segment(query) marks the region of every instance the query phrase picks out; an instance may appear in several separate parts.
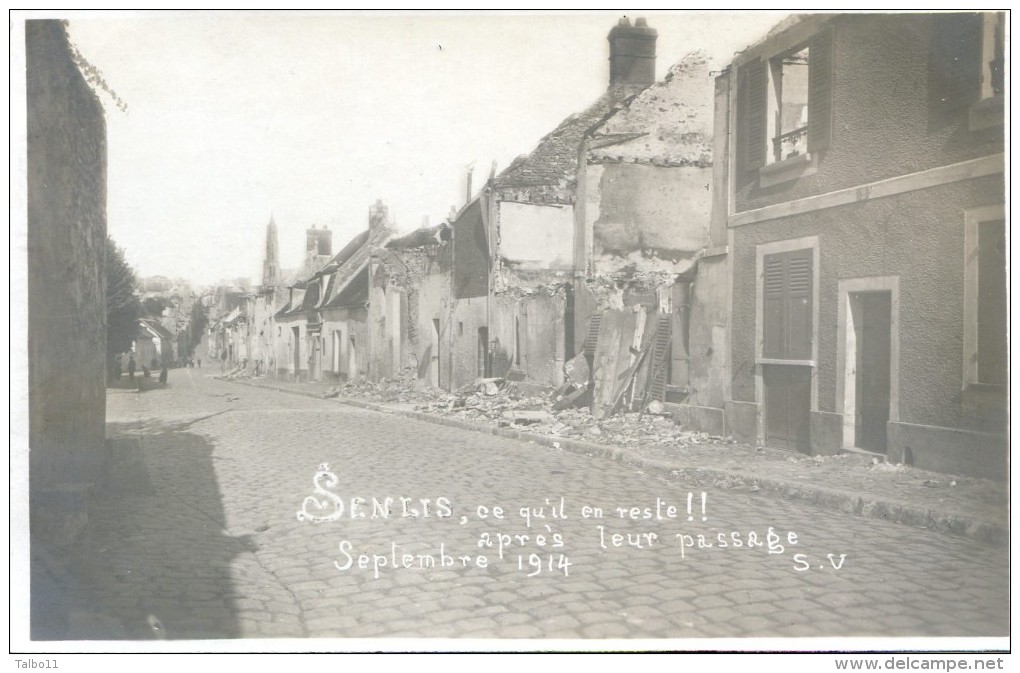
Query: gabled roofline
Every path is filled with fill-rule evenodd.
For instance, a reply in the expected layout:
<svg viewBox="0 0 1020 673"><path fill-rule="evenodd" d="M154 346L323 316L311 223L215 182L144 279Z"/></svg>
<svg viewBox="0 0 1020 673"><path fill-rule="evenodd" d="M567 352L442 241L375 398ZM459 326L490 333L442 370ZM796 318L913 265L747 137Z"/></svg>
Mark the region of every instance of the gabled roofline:
<svg viewBox="0 0 1020 673"><path fill-rule="evenodd" d="M354 269L347 280L337 287L333 288L334 299L338 297L358 278L362 271L367 268L371 257L367 255ZM317 308L321 309L336 308L343 308L346 306L334 305L330 303L334 300L331 299L325 303L320 303Z"/></svg>

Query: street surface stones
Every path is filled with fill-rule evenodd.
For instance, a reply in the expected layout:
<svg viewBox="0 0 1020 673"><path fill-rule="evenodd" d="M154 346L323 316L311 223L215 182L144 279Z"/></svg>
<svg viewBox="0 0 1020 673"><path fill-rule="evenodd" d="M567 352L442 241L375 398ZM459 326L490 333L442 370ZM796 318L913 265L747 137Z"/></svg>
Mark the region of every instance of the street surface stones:
<svg viewBox="0 0 1020 673"><path fill-rule="evenodd" d="M87 534L66 564L75 580L77 605L91 618L68 637L85 639L338 638L521 638L600 639L622 638L1008 636L1008 550L895 524L724 490L703 491L623 464L315 399L231 384L195 368L172 371L168 388L142 392L112 391L107 402L113 470L92 514Z"/></svg>

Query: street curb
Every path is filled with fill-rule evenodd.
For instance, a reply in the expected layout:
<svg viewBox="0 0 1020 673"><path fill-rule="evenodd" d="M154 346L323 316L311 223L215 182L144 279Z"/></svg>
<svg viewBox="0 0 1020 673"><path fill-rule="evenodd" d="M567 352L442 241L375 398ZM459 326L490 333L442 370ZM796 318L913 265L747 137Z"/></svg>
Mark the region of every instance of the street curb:
<svg viewBox="0 0 1020 673"><path fill-rule="evenodd" d="M566 438L559 438L514 429L497 427L390 407L383 404L342 397L331 397L270 385L216 377L223 381L318 399L332 400L346 405L431 423L533 443L590 457L597 457L661 473L671 478L689 482L694 485L769 496L793 502L806 502L827 510L884 520L918 528L924 528L989 544L1005 546L1009 540L1009 529L999 524L938 510L930 510L905 502L868 496L819 486L762 478L710 468L681 466L648 458L628 449Z"/></svg>

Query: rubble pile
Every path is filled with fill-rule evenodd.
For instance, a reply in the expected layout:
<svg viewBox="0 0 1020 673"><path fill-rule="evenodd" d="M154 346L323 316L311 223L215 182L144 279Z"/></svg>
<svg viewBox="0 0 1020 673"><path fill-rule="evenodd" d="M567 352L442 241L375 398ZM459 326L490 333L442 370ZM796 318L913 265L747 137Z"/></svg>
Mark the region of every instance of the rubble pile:
<svg viewBox="0 0 1020 673"><path fill-rule="evenodd" d="M239 364L232 369L219 376L218 378L229 380L238 380L258 378L264 376L265 374L260 361L250 364L246 361Z"/></svg>
<svg viewBox="0 0 1020 673"><path fill-rule="evenodd" d="M336 386L331 386L323 396L324 398L348 397L380 402L418 405L434 401L446 396L445 392L421 384L417 381L413 370L407 369L399 377L391 379L384 378L377 382L372 382L365 380L352 381Z"/></svg>
<svg viewBox="0 0 1020 673"><path fill-rule="evenodd" d="M653 402L642 412L620 413L597 422L586 407L568 406L562 409L561 400L570 399L579 388L567 388L568 392L542 396L524 394L515 382L504 378L482 378L451 393L414 384L413 379L403 376L398 379L385 379L377 383L359 381L331 387L324 398L347 397L378 402L407 404L417 411L495 425L499 427L523 429L540 434L588 441L615 446L658 447L669 450L722 444L731 445L732 440L686 429L676 421L661 403Z"/></svg>

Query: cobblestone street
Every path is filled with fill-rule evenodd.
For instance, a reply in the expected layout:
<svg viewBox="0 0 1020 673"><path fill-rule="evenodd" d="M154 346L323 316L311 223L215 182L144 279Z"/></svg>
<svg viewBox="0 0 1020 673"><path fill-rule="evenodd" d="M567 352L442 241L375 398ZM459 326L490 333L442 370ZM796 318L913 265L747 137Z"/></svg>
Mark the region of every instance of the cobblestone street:
<svg viewBox="0 0 1020 673"><path fill-rule="evenodd" d="M72 619L71 638L148 639L319 637L612 638L929 636L1008 636L1008 550L876 520L838 514L750 495L695 489L624 465L521 442L217 380L200 369L172 370L169 387L140 393L111 390L108 399L108 435L113 441L113 472L70 569L88 619ZM297 517L324 462L339 479L329 491L343 499L343 515L336 521L313 523ZM392 515L373 518L373 499L393 498Z"/></svg>

